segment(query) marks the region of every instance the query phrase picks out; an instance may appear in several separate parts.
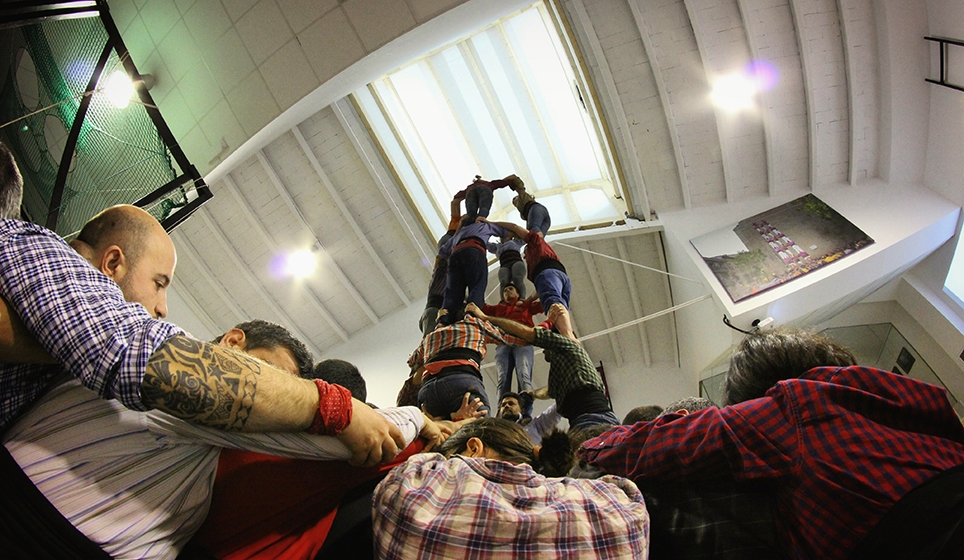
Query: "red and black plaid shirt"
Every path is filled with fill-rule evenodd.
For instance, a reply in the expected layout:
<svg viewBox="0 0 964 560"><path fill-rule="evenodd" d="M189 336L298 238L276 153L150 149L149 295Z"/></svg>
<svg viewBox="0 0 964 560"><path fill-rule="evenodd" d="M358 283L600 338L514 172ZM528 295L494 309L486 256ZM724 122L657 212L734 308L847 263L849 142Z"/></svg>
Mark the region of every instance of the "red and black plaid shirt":
<svg viewBox="0 0 964 560"><path fill-rule="evenodd" d="M944 389L889 372L856 366L847 368L815 368L799 378L780 382L763 397L720 409L713 408L685 416L672 414L649 423L618 427L586 442L580 455L604 471L638 480L765 480L774 483L776 521L780 537L792 558L845 559L860 540L903 495L945 469L964 463L964 430L949 403Z"/></svg>

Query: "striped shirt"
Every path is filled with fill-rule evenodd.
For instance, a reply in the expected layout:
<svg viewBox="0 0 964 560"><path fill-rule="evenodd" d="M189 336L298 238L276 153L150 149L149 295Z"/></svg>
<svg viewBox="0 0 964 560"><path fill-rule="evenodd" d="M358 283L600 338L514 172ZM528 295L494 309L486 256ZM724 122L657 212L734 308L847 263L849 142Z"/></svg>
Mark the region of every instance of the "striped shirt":
<svg viewBox="0 0 964 560"><path fill-rule="evenodd" d="M634 484L626 479L610 476L595 480L545 477L536 473L529 465L517 465L502 461L456 456L447 460L439 454L420 454L391 471L375 490L373 524L376 556L380 558L430 559L445 558L648 558L649 516L641 494Z"/></svg>
<svg viewBox="0 0 964 560"><path fill-rule="evenodd" d="M473 316L466 316L465 318L449 326L438 328L427 335L409 358L408 365L413 368L421 366L430 361L441 351L456 348L462 348L477 352L484 358L486 350L486 344L503 344L511 346L521 346L529 344L525 340L506 333L488 321L479 319Z"/></svg>
<svg viewBox="0 0 964 560"><path fill-rule="evenodd" d="M115 282L95 269L54 233L39 226L16 220L0 220L0 294L41 344L62 366L0 364L0 429L4 428L41 393L53 377L66 370L102 398L118 398L126 407L136 410L146 410L141 401L140 389L147 362L156 349L173 336L184 332L174 325L153 319L141 305L127 302Z"/></svg>
<svg viewBox="0 0 964 560"><path fill-rule="evenodd" d="M305 459L348 459L352 455L337 438L296 433L251 434L222 431L188 423L157 411L143 413L126 409L115 400L103 400L66 375L4 434L4 444L23 470L54 506L77 528L115 558L175 558L186 541L194 534L207 514L221 448L232 448ZM415 407L379 410L402 429L408 443L415 439L422 426L423 416Z"/></svg>

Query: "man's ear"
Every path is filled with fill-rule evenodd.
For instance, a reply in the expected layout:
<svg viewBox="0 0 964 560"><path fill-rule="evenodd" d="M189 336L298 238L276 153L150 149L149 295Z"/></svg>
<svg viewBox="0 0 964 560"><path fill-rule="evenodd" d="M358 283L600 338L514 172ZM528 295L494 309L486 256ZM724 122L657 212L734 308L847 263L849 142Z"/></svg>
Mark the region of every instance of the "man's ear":
<svg viewBox="0 0 964 560"><path fill-rule="evenodd" d="M129 265L121 248L116 245L112 245L103 252L97 260L95 264L100 271L116 282L122 279L126 273Z"/></svg>
<svg viewBox="0 0 964 560"><path fill-rule="evenodd" d="M236 349L242 351L246 351L246 339L244 331L236 328L232 328L226 333L223 336L219 342L220 345Z"/></svg>
<svg viewBox="0 0 964 560"><path fill-rule="evenodd" d="M462 455L469 457L483 457L485 452L484 444L482 442L478 437L471 437L466 443L466 451Z"/></svg>

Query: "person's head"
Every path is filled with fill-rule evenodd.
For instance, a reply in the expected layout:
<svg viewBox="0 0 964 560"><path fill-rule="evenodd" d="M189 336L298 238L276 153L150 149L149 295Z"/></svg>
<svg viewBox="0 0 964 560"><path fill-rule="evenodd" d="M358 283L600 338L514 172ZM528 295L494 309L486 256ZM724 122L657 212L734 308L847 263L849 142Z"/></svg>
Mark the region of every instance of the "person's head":
<svg viewBox="0 0 964 560"><path fill-rule="evenodd" d="M7 146L0 142L0 219L19 219L23 192L23 180L14 158Z"/></svg>
<svg viewBox="0 0 964 560"><path fill-rule="evenodd" d="M812 368L824 366L835 366L842 367L856 364L856 359L850 351L824 336L797 329L776 329L746 336L731 357L729 369L723 384L723 400L726 406L761 397L779 381L798 377Z"/></svg>
<svg viewBox="0 0 964 560"><path fill-rule="evenodd" d="M162 318L167 316L167 290L172 280L176 263L176 254L173 242L159 222L145 210L129 205L120 205L106 209L89 221L71 243L72 247L98 269L117 283L128 301L142 304L152 316Z"/></svg>
<svg viewBox="0 0 964 560"><path fill-rule="evenodd" d="M658 417L663 411L662 407L655 405L643 405L632 409L623 419L622 424L627 425L632 425L644 421L651 421Z"/></svg>
<svg viewBox="0 0 964 560"><path fill-rule="evenodd" d="M498 418L482 418L465 425L450 436L439 448L439 452L448 458L457 455L495 459L517 464L530 464L535 471L547 476L564 476L570 469L573 461L574 451L566 434L555 430L544 436L541 446L534 446L523 428L517 423Z"/></svg>
<svg viewBox="0 0 964 560"><path fill-rule="evenodd" d="M321 379L329 383L336 384L349 389L353 397L360 401L365 402L367 398L367 390L366 383L356 366L346 361L338 359L328 359L322 361L315 365L313 373L309 378L314 378Z"/></svg>
<svg viewBox="0 0 964 560"><path fill-rule="evenodd" d="M300 377L309 376L312 370L312 355L305 345L282 326L262 320L253 320L239 324L211 342L244 352L274 366Z"/></svg>
<svg viewBox="0 0 964 560"><path fill-rule="evenodd" d="M504 302L508 303L512 303L519 299L519 293L515 285L511 283L504 285L502 292L502 298Z"/></svg>
<svg viewBox="0 0 964 560"><path fill-rule="evenodd" d="M706 398L690 396L680 399L668 405L658 416L661 416L672 413L687 414L699 411L708 408L712 408L716 407L715 403Z"/></svg>
<svg viewBox="0 0 964 560"><path fill-rule="evenodd" d="M238 324L232 329L211 341L212 343L238 350L299 377L304 377L311 372L311 352L305 344L296 338L284 327L258 319Z"/></svg>
<svg viewBox="0 0 964 560"><path fill-rule="evenodd" d="M520 397L516 392L508 392L503 394L500 400L497 413L497 417L511 421L516 422L522 417L522 411Z"/></svg>

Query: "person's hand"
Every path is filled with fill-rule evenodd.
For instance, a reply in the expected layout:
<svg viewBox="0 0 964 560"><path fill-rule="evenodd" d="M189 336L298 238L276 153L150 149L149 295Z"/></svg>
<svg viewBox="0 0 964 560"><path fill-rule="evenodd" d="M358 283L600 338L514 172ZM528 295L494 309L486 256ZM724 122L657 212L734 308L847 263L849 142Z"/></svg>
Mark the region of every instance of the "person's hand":
<svg viewBox="0 0 964 560"><path fill-rule="evenodd" d="M478 216L476 219L476 222L479 223L488 223L489 221L486 217L482 216Z"/></svg>
<svg viewBox="0 0 964 560"><path fill-rule="evenodd" d="M472 394L466 391L460 409L450 414L452 421L459 421L470 418L474 419L483 417L487 414L487 410L481 408L484 406L481 399L477 397L470 400Z"/></svg>
<svg viewBox="0 0 964 560"><path fill-rule="evenodd" d="M444 429L426 414L423 427L419 434L425 441L424 451L427 452L444 442L452 432L447 428Z"/></svg>
<svg viewBox="0 0 964 560"><path fill-rule="evenodd" d="M465 310L466 316L470 314L480 319L487 319L487 315L474 303L470 302L465 306Z"/></svg>
<svg viewBox="0 0 964 560"><path fill-rule="evenodd" d="M548 394L548 387L544 386L536 389L532 393L533 397L537 399L543 400L547 400L551 398Z"/></svg>
<svg viewBox="0 0 964 560"><path fill-rule="evenodd" d="M348 426L337 436L348 448L353 455L349 463L356 466L363 466L368 467L391 460L396 456L399 450L405 446L405 441L400 429L363 402L353 399L352 419Z"/></svg>

